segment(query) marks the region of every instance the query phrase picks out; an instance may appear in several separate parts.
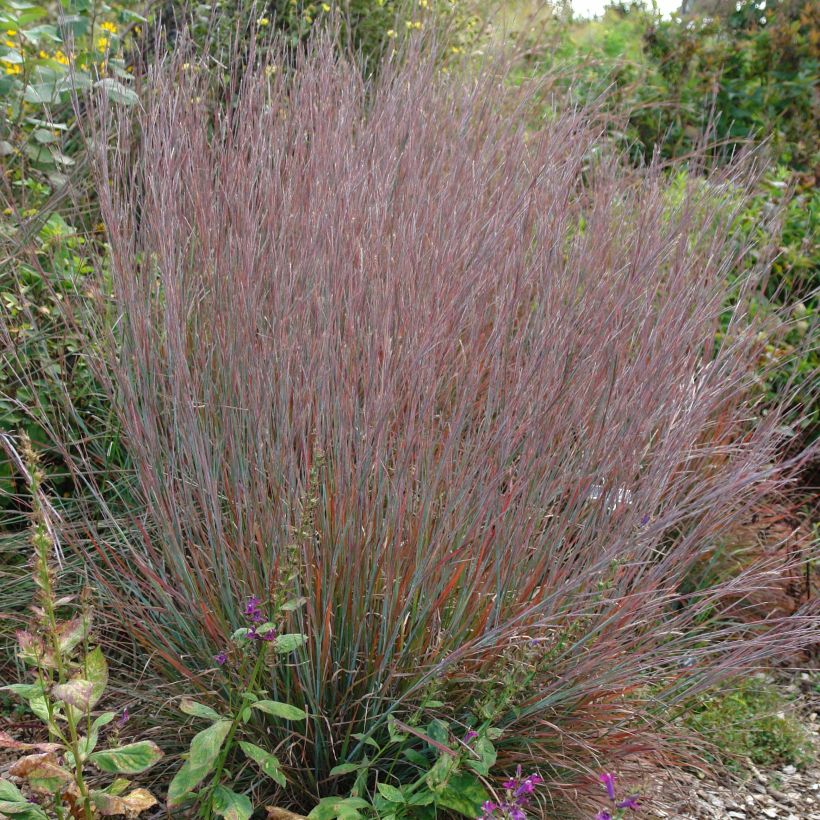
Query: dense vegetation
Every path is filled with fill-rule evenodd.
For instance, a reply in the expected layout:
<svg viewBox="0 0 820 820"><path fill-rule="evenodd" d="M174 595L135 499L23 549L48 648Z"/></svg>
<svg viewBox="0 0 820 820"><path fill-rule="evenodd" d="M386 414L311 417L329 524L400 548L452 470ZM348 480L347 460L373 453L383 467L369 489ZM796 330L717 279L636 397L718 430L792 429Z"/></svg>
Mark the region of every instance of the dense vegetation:
<svg viewBox="0 0 820 820"><path fill-rule="evenodd" d="M137 814L164 800L175 811L245 819L271 801L321 818L628 814L637 802L613 777L634 759L694 761L724 724L738 726L708 758L805 763L812 757L799 725L777 712L773 690L735 675L809 646L818 620L810 602L787 611L765 596L784 578L811 576L817 541L803 535L781 560L750 552L737 535L764 510L783 509L798 523L817 449L817 111L818 25L816 3L748 3L728 13L666 20L639 6L612 7L596 22L508 3L500 16L467 2L225 3L190 8L65 0L61 7L3 0L0 90L4 220L0 234L0 433L0 587L3 678L20 675L13 708L44 723L32 743L0 732L0 745L24 754L0 788L0 814L30 818Z"/></svg>

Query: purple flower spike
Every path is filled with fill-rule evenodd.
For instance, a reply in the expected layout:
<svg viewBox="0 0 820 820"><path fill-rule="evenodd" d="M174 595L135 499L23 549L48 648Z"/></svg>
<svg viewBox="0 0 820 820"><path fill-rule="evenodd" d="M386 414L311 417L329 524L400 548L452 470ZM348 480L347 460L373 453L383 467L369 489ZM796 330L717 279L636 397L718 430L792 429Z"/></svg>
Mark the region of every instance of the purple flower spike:
<svg viewBox="0 0 820 820"><path fill-rule="evenodd" d="M463 743L469 743L473 740L478 737L478 733L471 729L466 732L463 739Z"/></svg>
<svg viewBox="0 0 820 820"><path fill-rule="evenodd" d="M253 595L248 598L244 608L244 615L253 623L259 623L263 621L264 617L260 609L261 601L257 596Z"/></svg>
<svg viewBox="0 0 820 820"><path fill-rule="evenodd" d="M595 820L612 820L612 816L610 812L606 810L601 810L596 816Z"/></svg>
<svg viewBox="0 0 820 820"><path fill-rule="evenodd" d="M617 803L615 808L622 809L634 809L638 808L639 804L639 795L634 795L629 797L624 800Z"/></svg>
<svg viewBox="0 0 820 820"><path fill-rule="evenodd" d="M606 789L609 799L613 801L616 799L615 790L615 777L613 773L605 772L600 775L599 779Z"/></svg>
<svg viewBox="0 0 820 820"><path fill-rule="evenodd" d="M222 651L214 656L214 661L220 666L224 666L228 659L227 655L225 651Z"/></svg>
<svg viewBox="0 0 820 820"><path fill-rule="evenodd" d="M117 719L117 726L121 728L127 723L130 718L130 714L127 706L123 708L123 709L120 715Z"/></svg>

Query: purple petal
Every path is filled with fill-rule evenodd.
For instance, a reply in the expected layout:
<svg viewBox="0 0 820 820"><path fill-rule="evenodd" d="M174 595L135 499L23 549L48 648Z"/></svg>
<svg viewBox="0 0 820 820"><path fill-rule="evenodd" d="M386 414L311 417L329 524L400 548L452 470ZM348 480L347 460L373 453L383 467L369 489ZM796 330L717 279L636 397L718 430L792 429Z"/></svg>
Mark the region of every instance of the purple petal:
<svg viewBox="0 0 820 820"><path fill-rule="evenodd" d="M624 800L617 803L615 808L622 809L634 809L638 808L639 804L639 795L634 795L629 797Z"/></svg>
<svg viewBox="0 0 820 820"><path fill-rule="evenodd" d="M605 772L600 775L599 779L603 784L607 792L609 799L615 801L615 775L609 772Z"/></svg>

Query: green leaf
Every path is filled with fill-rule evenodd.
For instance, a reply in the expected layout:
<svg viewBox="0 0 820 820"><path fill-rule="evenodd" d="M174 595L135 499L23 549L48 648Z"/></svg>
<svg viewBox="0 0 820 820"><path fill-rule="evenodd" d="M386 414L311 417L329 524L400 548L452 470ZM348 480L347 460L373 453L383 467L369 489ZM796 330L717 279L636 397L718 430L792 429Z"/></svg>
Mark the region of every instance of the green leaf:
<svg viewBox="0 0 820 820"><path fill-rule="evenodd" d="M7 802L15 802L28 803L22 792L12 783L9 781L4 779L0 779L0 800Z"/></svg>
<svg viewBox="0 0 820 820"><path fill-rule="evenodd" d="M277 758L271 753L255 745L248 742L240 741L239 745L245 755L254 761L262 771L278 784L284 788L287 784L287 780L281 770L281 765Z"/></svg>
<svg viewBox="0 0 820 820"><path fill-rule="evenodd" d="M85 660L85 674L87 679L91 682L93 687L90 702L90 708L93 708L101 698L107 686L108 680L108 668L105 656L101 647L97 646L86 655Z"/></svg>
<svg viewBox="0 0 820 820"><path fill-rule="evenodd" d="M363 764L359 763L342 763L332 768L330 772L330 776L339 776L358 771L362 768Z"/></svg>
<svg viewBox="0 0 820 820"><path fill-rule="evenodd" d="M135 92L114 78L109 77L99 80L94 86L103 89L108 99L116 103L127 105L132 105L138 102L139 98Z"/></svg>
<svg viewBox="0 0 820 820"><path fill-rule="evenodd" d="M251 816L253 812L253 807L247 796L236 793L219 784L213 791L213 809L215 814L223 817L227 820L248 820Z"/></svg>
<svg viewBox="0 0 820 820"><path fill-rule="evenodd" d="M303 710L292 705L276 701L266 700L260 700L253 704L252 707L268 714L288 720L295 721L305 720L308 714Z"/></svg>
<svg viewBox="0 0 820 820"><path fill-rule="evenodd" d="M481 760L469 759L466 762L466 766L481 775L487 777L494 766L496 762L497 754L493 745L488 739L481 737L474 742L472 749L481 756Z"/></svg>
<svg viewBox="0 0 820 820"><path fill-rule="evenodd" d="M359 817L360 815L357 809L362 808L369 808L370 804L364 799L357 797L329 797L321 800L319 804L311 810L308 816L308 820L335 820L335 818L348 818Z"/></svg>
<svg viewBox="0 0 820 820"><path fill-rule="evenodd" d="M213 721L220 720L221 716L213 709L205 705L187 698L183 698L180 703L180 710L184 713L193 716Z"/></svg>
<svg viewBox="0 0 820 820"><path fill-rule="evenodd" d="M23 98L27 102L38 104L47 104L59 101L59 93L56 91L53 83L39 83L41 84L28 85L25 90Z"/></svg>
<svg viewBox="0 0 820 820"><path fill-rule="evenodd" d="M459 773L450 778L445 788L436 795L436 805L455 811L465 816L472 818L478 817L481 813L481 804L490 799L488 793L476 776L466 773Z"/></svg>
<svg viewBox="0 0 820 820"><path fill-rule="evenodd" d="M291 652L305 645L307 639L305 635L297 633L288 633L277 636L273 643L273 647L276 652L283 654Z"/></svg>
<svg viewBox="0 0 820 820"><path fill-rule="evenodd" d="M302 607L307 603L307 599L304 597L299 597L290 600L283 604L281 608L282 611L294 611Z"/></svg>
<svg viewBox="0 0 820 820"><path fill-rule="evenodd" d="M406 799L402 792L397 788L388 784L382 783L381 782L377 784L377 788L380 794L386 799L391 802L402 804L406 802Z"/></svg>
<svg viewBox="0 0 820 820"><path fill-rule="evenodd" d="M96 752L89 756L89 761L93 763L102 771L109 773L135 774L145 771L161 759L164 754L153 741L142 741L113 749Z"/></svg>
<svg viewBox="0 0 820 820"><path fill-rule="evenodd" d="M202 780L212 771L217 759L222 745L231 727L231 721L221 720L196 735L192 740L188 758L172 780L168 788L167 800L170 807L179 805Z"/></svg>

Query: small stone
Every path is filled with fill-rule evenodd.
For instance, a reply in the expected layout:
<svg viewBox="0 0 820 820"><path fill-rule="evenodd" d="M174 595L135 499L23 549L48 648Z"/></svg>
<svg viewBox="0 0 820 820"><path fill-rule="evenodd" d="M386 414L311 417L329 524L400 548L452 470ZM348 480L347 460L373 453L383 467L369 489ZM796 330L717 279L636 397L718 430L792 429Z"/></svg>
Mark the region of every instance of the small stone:
<svg viewBox="0 0 820 820"><path fill-rule="evenodd" d="M777 808L770 807L766 807L761 809L762 814L764 814L768 818L772 819L777 818L779 813Z"/></svg>
<svg viewBox="0 0 820 820"><path fill-rule="evenodd" d="M782 770L785 775L790 776L796 774L796 767L792 765L786 765Z"/></svg>
<svg viewBox="0 0 820 820"><path fill-rule="evenodd" d="M727 815L729 818L733 818L733 820L746 820L747 816L745 812L741 811L733 811L728 811Z"/></svg>

